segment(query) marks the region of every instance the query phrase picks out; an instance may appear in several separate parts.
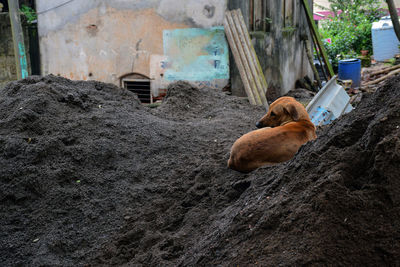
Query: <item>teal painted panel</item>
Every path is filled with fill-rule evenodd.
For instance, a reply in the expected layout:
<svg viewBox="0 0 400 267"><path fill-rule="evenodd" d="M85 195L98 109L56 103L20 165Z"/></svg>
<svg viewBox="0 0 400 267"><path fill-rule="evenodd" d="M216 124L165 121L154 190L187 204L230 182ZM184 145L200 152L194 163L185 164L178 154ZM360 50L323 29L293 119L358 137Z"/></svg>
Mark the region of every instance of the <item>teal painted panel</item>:
<svg viewBox="0 0 400 267"><path fill-rule="evenodd" d="M164 78L169 81L183 80L194 81L209 81L217 79L229 79L229 54L228 45L225 36L224 28L221 26L208 29L195 28L166 30L163 31L163 40L164 54L168 59L162 64L165 69Z"/></svg>
<svg viewBox="0 0 400 267"><path fill-rule="evenodd" d="M28 77L28 69L27 62L26 58L25 47L23 43L18 43L19 57L20 64L21 70L21 78L23 79L27 77Z"/></svg>

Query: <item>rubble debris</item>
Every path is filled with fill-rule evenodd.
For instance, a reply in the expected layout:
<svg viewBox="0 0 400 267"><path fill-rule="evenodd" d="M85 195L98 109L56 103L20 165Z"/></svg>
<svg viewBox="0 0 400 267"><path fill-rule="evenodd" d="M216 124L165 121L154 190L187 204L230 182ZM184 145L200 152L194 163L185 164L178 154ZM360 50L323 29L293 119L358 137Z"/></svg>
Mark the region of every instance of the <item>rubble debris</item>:
<svg viewBox="0 0 400 267"><path fill-rule="evenodd" d="M371 81L364 84L364 86L367 86L379 83L383 81L396 74L400 73L400 69L395 69L397 70L394 70L383 76L377 79Z"/></svg>

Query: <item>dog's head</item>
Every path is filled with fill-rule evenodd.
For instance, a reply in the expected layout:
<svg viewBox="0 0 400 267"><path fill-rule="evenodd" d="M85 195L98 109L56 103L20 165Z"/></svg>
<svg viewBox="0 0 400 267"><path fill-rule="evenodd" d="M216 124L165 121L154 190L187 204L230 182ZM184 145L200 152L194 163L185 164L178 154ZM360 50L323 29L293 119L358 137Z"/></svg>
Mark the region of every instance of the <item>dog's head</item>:
<svg viewBox="0 0 400 267"><path fill-rule="evenodd" d="M306 120L310 120L309 116L306 110L302 104L298 102L292 97L281 97L272 103L266 115L263 116L256 124L257 128L270 127L274 127L279 126L292 121Z"/></svg>

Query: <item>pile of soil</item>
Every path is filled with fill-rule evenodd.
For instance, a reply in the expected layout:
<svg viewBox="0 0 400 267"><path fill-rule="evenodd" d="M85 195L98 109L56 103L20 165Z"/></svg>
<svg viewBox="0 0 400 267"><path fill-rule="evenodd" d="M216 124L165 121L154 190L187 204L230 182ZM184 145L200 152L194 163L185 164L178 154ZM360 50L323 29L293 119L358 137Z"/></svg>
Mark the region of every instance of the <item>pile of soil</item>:
<svg viewBox="0 0 400 267"><path fill-rule="evenodd" d="M142 106L134 94L109 84L97 82L78 82L51 76L34 77L11 83L0 89L0 217L0 261L5 266L99 266L120 265L167 266L256 265L269 266L307 264L336 265L400 265L400 164L400 77L394 77L373 94L365 94L357 109L317 131L318 139L303 146L292 160L274 167L264 167L246 175L226 168L230 147L239 136L255 128L254 123L266 112L263 108L250 106L246 100L205 88L197 88L181 81L169 87L167 98L160 107L153 109Z"/></svg>

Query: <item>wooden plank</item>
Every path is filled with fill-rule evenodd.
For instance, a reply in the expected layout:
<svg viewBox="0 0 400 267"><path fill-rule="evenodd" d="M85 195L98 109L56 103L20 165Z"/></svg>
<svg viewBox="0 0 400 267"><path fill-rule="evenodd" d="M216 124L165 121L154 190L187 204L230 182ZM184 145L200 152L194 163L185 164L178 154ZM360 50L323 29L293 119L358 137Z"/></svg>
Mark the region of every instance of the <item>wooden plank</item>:
<svg viewBox="0 0 400 267"><path fill-rule="evenodd" d="M305 48L307 57L310 63L310 65L313 71L315 79L317 80L318 86L320 88L322 88L322 86L318 71L317 70L315 65L314 64L313 55L310 42L309 40L305 40L304 43Z"/></svg>
<svg viewBox="0 0 400 267"><path fill-rule="evenodd" d="M245 54L247 60L250 67L250 73L249 73L255 82L255 86L253 89L255 93L254 94L259 96L261 101L264 106L267 102L265 94L266 90L264 88L260 78L260 72L262 73L261 68L257 68L259 65L256 60L256 56L254 48L251 43L249 35L244 23L243 16L241 20L240 17L241 13L239 8L239 10L235 10L231 12L238 29L240 41L244 49Z"/></svg>
<svg viewBox="0 0 400 267"><path fill-rule="evenodd" d="M262 29L262 31L266 32L267 23L266 19L267 17L267 13L266 0L262 0L262 26L263 24Z"/></svg>
<svg viewBox="0 0 400 267"><path fill-rule="evenodd" d="M284 3L284 10L285 8L284 14L285 12L284 23L285 27L289 27L290 26L294 27L293 18L293 7L294 1L292 0L285 0Z"/></svg>
<svg viewBox="0 0 400 267"><path fill-rule="evenodd" d="M244 33L244 36L247 44L251 51L251 55L254 63L257 67L257 72L260 78L263 85L264 91L264 95L266 92L268 87L262 70L261 65L259 61L256 53L251 41L250 35L246 28L244 18L239 8L237 11L237 13L238 17L241 22L240 21L240 26L241 26Z"/></svg>
<svg viewBox="0 0 400 267"><path fill-rule="evenodd" d="M20 19L20 13L18 7L19 7L18 0L8 0L10 20L11 24L14 49L16 63L17 75L18 79L22 79L28 77L28 71L25 46L23 35Z"/></svg>
<svg viewBox="0 0 400 267"><path fill-rule="evenodd" d="M252 92L258 105L262 105L263 103L258 89L257 88L257 80L254 74L254 68L252 68L252 65L250 60L249 59L249 51L243 36L243 33L241 32L241 28L238 21L234 11L231 11L231 15L233 26L235 30L237 33L236 37L237 45L241 54L246 72L246 76L247 76L250 82Z"/></svg>
<svg viewBox="0 0 400 267"><path fill-rule="evenodd" d="M242 65L244 69L244 72L245 76L249 83L249 90L253 96L255 101L256 105L262 105L262 102L259 95L257 90L255 88L256 86L255 81L252 76L250 67L248 63L244 49L240 40L238 29L235 24L232 13L230 11L228 16L226 16L228 22L230 26L230 28L233 34L233 40L235 43L239 53L240 61L239 61Z"/></svg>
<svg viewBox="0 0 400 267"><path fill-rule="evenodd" d="M264 75L253 46L245 23L240 9L227 12L225 14L224 24L228 40L243 82L245 86L245 89L250 101L254 100L254 105L263 105L268 108L268 103L266 97L267 84Z"/></svg>
<svg viewBox="0 0 400 267"><path fill-rule="evenodd" d="M268 109L268 103L266 98L266 94L268 86L261 66L254 48L251 42L251 39L249 34L246 28L245 29L245 24L243 16L239 8L236 12L237 16L240 21L239 25L242 27L243 35L245 39L246 43L250 50L249 53L250 56L254 67L255 67L255 72L253 73L257 74L257 78L258 80L261 84L259 87L259 93L264 106Z"/></svg>
<svg viewBox="0 0 400 267"><path fill-rule="evenodd" d="M396 69L398 70L395 70L386 75L383 76L375 80L365 83L364 86L367 86L375 84L380 82L398 73L400 73L400 69Z"/></svg>
<svg viewBox="0 0 400 267"><path fill-rule="evenodd" d="M312 33L314 35L317 42L318 48L320 49L325 65L327 66L330 77L328 78L332 78L334 76L334 72L332 67L330 63L324 46L322 42L317 28L315 24L313 19L313 15L310 8L308 4L308 0L303 0L302 2L304 7L308 23Z"/></svg>
<svg viewBox="0 0 400 267"><path fill-rule="evenodd" d="M241 56L239 52L239 50L235 42L235 39L232 32L232 28L228 19L231 15L229 11L228 10L225 14L224 23L225 32L227 36L228 41L237 66L247 95L250 103L251 105L255 105L257 104L251 89L250 84L245 71Z"/></svg>
<svg viewBox="0 0 400 267"><path fill-rule="evenodd" d="M249 28L250 30L254 30L255 29L254 24L254 0L249 0Z"/></svg>
<svg viewBox="0 0 400 267"><path fill-rule="evenodd" d="M325 79L327 82L329 79L329 77L326 72L326 68L323 63L323 61L320 56L320 53L316 52L318 51L318 47L316 43L315 36L312 35L312 41L314 50L315 49L318 60L321 66L321 69Z"/></svg>
<svg viewBox="0 0 400 267"><path fill-rule="evenodd" d="M262 25L263 21L262 14L262 1L260 0L255 0L254 3L254 30L257 31L263 30L262 29Z"/></svg>
<svg viewBox="0 0 400 267"><path fill-rule="evenodd" d="M377 71L373 72L369 74L370 77L373 76L384 73L400 68L400 65L397 65L390 67Z"/></svg>

